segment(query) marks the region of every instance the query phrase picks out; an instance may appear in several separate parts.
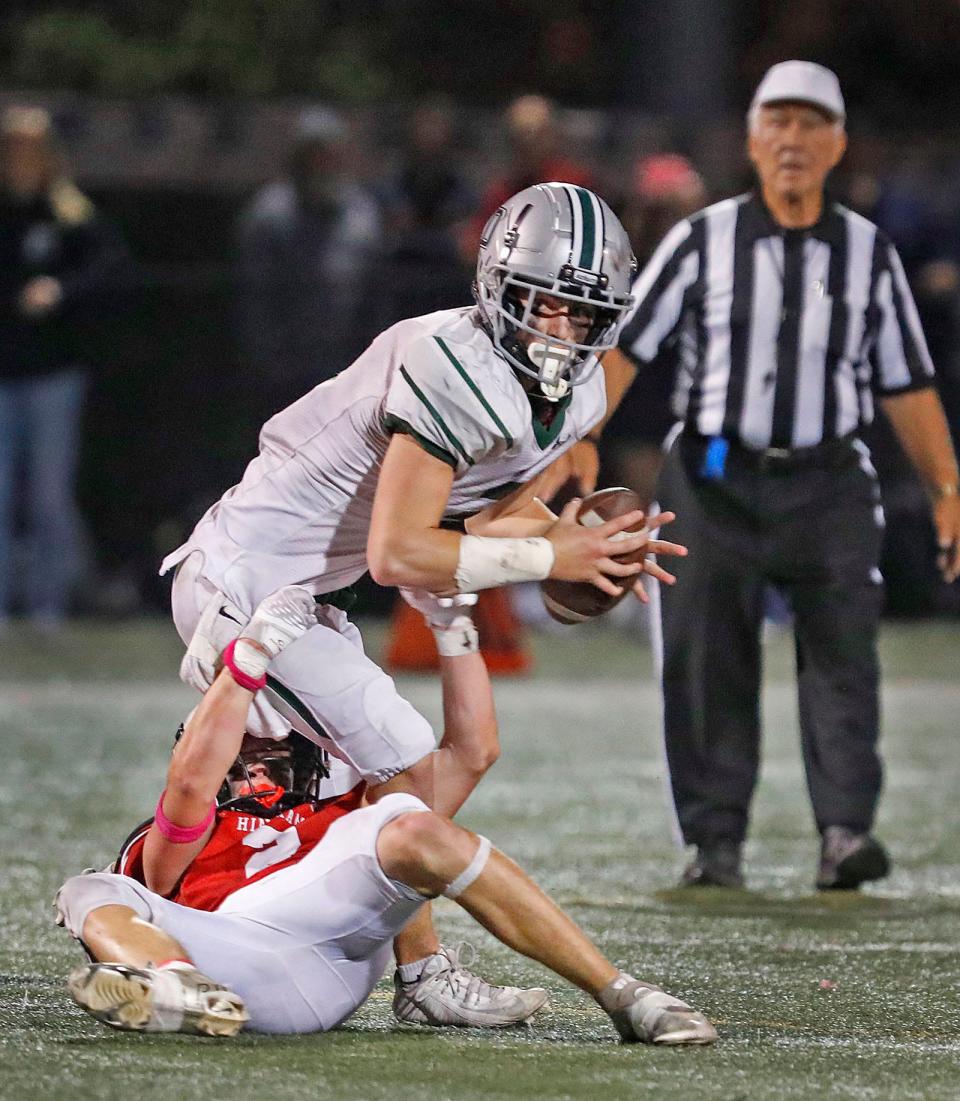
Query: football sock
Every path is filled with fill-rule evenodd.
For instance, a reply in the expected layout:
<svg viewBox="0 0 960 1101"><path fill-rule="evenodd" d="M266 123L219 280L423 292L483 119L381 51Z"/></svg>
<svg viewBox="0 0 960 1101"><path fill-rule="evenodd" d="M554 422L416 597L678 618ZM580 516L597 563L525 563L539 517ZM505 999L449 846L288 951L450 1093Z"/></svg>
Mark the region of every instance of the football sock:
<svg viewBox="0 0 960 1101"><path fill-rule="evenodd" d="M603 1010L609 1014L613 1014L622 1008L622 990L636 981L627 973L620 971L614 980L595 995L595 999Z"/></svg>
<svg viewBox="0 0 960 1101"><path fill-rule="evenodd" d="M398 971L400 978L403 983L410 983L418 981L428 961L435 953L421 959L407 964L398 965Z"/></svg>

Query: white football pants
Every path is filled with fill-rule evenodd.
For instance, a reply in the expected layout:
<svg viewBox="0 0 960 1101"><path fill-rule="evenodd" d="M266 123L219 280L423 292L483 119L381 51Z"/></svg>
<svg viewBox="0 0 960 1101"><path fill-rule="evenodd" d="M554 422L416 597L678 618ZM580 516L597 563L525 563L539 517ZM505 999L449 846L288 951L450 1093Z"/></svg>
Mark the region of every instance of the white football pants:
<svg viewBox="0 0 960 1101"><path fill-rule="evenodd" d="M415 764L437 747L431 725L398 693L393 680L364 654L360 633L344 612L330 605L321 605L322 623L291 644L270 664L267 687L257 693L250 709L246 730L256 737L283 738L292 728L327 750L348 768L334 769L322 795L340 794L356 785L358 775L372 784L382 783ZM195 550L184 560L175 577L172 594L173 619L181 637L187 645L210 601L226 599L202 573L203 553ZM224 632L223 647L239 632L239 625L221 616ZM241 610L249 617L253 608Z"/></svg>
<svg viewBox="0 0 960 1101"><path fill-rule="evenodd" d="M331 1030L351 1015L368 997L390 962L392 941L426 900L412 889L385 876L375 851L379 831L391 820L406 813L428 810L418 798L399 792L336 820L318 845L297 864L278 871L230 895L216 912L195 910L170 902L128 877L104 872L73 877L62 886L57 901L68 930L79 939L87 916L102 905L125 905L179 941L202 972L241 995L250 1014L250 1030L274 1033L304 1033Z"/></svg>

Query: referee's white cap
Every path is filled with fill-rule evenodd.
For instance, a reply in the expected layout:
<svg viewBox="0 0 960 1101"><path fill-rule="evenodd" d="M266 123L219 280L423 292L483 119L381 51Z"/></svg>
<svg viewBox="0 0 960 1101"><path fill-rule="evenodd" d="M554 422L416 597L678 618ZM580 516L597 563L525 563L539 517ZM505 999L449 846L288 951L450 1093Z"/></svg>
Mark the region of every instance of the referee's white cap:
<svg viewBox="0 0 960 1101"><path fill-rule="evenodd" d="M767 71L757 88L750 109L776 102L793 101L813 104L839 120L845 119L845 106L838 78L834 72L816 63L798 60L789 60L774 65Z"/></svg>

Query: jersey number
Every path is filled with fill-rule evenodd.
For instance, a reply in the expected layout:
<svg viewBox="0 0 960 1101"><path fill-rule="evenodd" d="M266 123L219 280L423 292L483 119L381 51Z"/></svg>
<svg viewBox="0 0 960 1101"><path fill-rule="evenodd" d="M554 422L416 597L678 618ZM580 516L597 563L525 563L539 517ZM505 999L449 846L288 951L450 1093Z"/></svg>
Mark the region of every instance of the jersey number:
<svg viewBox="0 0 960 1101"><path fill-rule="evenodd" d="M258 850L245 864L245 876L249 878L266 868L287 860L295 854L302 844L302 840L295 827L279 831L268 825L264 825L253 831L244 838L243 845Z"/></svg>

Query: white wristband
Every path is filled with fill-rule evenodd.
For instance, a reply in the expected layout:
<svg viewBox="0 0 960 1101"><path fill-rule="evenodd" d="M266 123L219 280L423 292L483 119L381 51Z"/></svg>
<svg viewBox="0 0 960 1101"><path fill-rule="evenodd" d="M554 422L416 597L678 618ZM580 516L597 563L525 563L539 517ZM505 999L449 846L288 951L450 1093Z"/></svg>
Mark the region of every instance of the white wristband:
<svg viewBox="0 0 960 1101"><path fill-rule="evenodd" d="M553 566L555 555L553 546L546 537L512 538L499 538L465 535L460 540L458 567L455 574L458 589L462 594L524 581L542 580L548 577Z"/></svg>
<svg viewBox="0 0 960 1101"><path fill-rule="evenodd" d="M477 630L469 616L458 617L450 626L440 628L432 627L439 654L444 657L455 657L478 652L479 648L479 636Z"/></svg>

